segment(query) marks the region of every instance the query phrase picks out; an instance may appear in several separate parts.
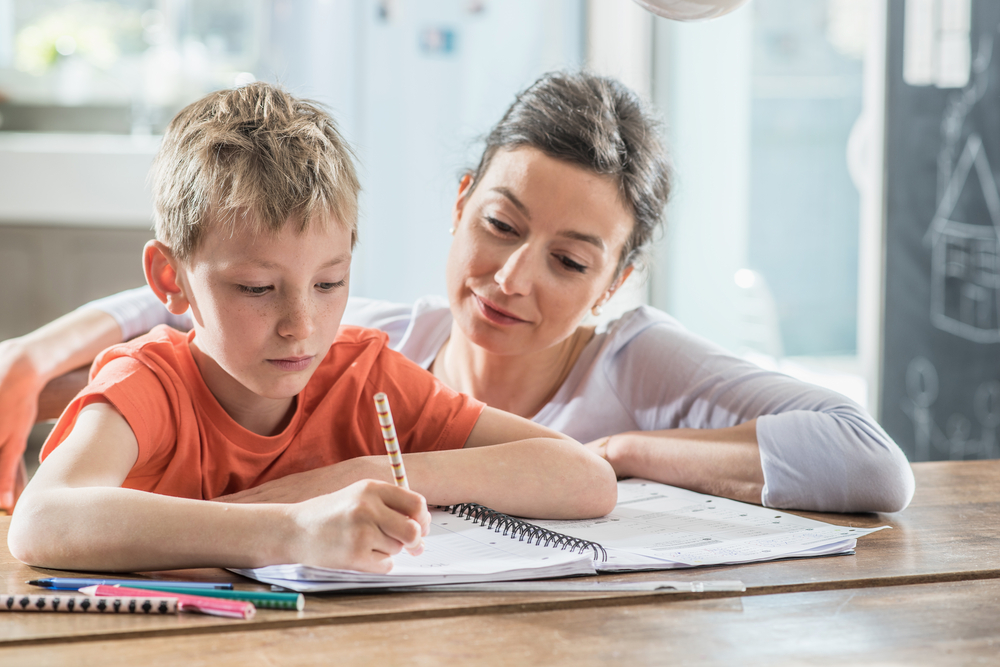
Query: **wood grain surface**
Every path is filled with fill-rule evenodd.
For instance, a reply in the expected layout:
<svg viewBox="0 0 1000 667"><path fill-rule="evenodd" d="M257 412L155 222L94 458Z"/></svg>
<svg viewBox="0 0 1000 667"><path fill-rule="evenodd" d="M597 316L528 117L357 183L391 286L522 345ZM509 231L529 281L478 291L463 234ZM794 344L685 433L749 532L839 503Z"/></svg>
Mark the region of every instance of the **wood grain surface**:
<svg viewBox="0 0 1000 667"><path fill-rule="evenodd" d="M991 580L784 594L613 607L561 610L360 623L169 638L161 637L69 644L0 648L0 663L15 665L139 665L171 663L189 666L266 665L528 665L631 665L672 664L695 665L931 665L998 664L1000 655L1000 580Z"/></svg>
<svg viewBox="0 0 1000 667"><path fill-rule="evenodd" d="M889 515L808 515L835 523L868 526L888 524L894 527L860 539L856 555L780 561L733 566L605 576L601 579L741 579L749 588L743 599L774 594L996 579L1000 572L1000 461L916 463L917 494L912 505L902 513ZM707 604L708 598L738 600L739 594L588 593L504 594L447 593L308 594L305 612L260 610L251 622L188 615L172 618L81 616L68 617L54 614L11 614L0 617L0 646L77 643L128 637L177 636L318 627L334 624L357 624L420 619L462 623L461 617L488 614L539 613L559 610L608 609L615 607L672 607L698 599ZM25 583L28 579L69 574L32 568L16 562L5 547L0 552L0 592L39 592ZM243 581L242 589L264 588L221 570L191 570L157 574L168 578ZM5 537L9 518L0 518L0 539Z"/></svg>

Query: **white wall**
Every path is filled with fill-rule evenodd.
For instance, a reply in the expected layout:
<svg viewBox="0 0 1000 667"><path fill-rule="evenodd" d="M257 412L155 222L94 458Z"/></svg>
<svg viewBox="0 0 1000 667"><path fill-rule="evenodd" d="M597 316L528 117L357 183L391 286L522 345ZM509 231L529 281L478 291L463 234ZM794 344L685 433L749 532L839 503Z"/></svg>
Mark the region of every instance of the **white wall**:
<svg viewBox="0 0 1000 667"><path fill-rule="evenodd" d="M738 342L739 302L733 274L746 265L749 195L752 7L709 22L680 24L656 18L654 29L654 101L669 119L668 140L677 173L673 199L667 211L667 233L658 245L650 281L651 303L681 320L691 330L732 349Z"/></svg>

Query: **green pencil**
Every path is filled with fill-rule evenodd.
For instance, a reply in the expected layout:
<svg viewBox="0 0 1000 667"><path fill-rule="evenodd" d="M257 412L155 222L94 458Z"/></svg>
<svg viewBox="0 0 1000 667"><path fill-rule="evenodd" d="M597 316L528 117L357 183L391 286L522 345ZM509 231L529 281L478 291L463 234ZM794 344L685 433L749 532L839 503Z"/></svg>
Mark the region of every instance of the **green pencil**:
<svg viewBox="0 0 1000 667"><path fill-rule="evenodd" d="M258 608L269 609L304 610L304 596L298 592L282 593L274 592L184 588L160 586L156 584L141 582L129 585L130 588L170 592L181 594L237 600L251 602Z"/></svg>

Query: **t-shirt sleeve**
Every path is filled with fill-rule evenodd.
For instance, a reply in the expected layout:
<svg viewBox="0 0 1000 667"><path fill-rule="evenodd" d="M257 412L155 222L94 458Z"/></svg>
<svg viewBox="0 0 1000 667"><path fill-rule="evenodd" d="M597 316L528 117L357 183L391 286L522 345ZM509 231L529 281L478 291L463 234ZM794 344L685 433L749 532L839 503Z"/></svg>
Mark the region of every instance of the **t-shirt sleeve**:
<svg viewBox="0 0 1000 667"><path fill-rule="evenodd" d="M467 395L454 391L435 378L432 374L391 349L386 348L381 351L381 366L383 371L378 378L369 378L368 388L372 395L381 391L387 394L401 451L405 453L457 449L464 446L486 404Z"/></svg>
<svg viewBox="0 0 1000 667"><path fill-rule="evenodd" d="M115 407L127 421L137 440L138 446L138 457L132 471L137 472L152 465L156 465L172 456L176 441L176 425L167 392L154 372L142 363L130 357L119 357L106 363L87 386L74 399L62 414L42 448L41 457L42 461L70 434L82 408L91 403L103 400Z"/></svg>
<svg viewBox="0 0 1000 667"><path fill-rule="evenodd" d="M179 315L171 314L147 286L124 291L84 304L80 309L95 309L100 310L112 316L120 327L123 340L128 340L152 330L156 325L165 324L179 330L189 330L193 327L189 312Z"/></svg>
<svg viewBox="0 0 1000 667"><path fill-rule="evenodd" d="M615 374L612 385L618 388L619 398L635 416L642 431L681 428L715 429L733 426L754 419L765 481L761 501L764 506L838 512L899 511L909 503L914 489L913 473L902 451L866 411L842 395L760 367L735 356L677 326L658 324L647 328L618 352L609 372Z"/></svg>

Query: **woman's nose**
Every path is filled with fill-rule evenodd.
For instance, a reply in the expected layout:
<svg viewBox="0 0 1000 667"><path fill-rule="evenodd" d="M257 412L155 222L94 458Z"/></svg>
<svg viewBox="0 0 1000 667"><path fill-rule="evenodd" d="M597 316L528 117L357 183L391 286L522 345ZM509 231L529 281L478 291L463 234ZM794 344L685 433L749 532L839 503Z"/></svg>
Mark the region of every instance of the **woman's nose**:
<svg viewBox="0 0 1000 667"><path fill-rule="evenodd" d="M525 243L514 250L506 259L501 267L495 274L494 278L505 295L525 295L531 292L532 276L532 255L530 245Z"/></svg>

